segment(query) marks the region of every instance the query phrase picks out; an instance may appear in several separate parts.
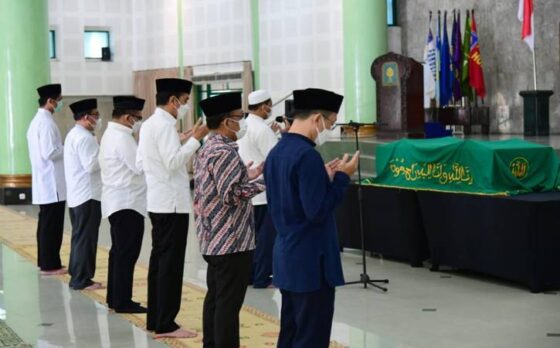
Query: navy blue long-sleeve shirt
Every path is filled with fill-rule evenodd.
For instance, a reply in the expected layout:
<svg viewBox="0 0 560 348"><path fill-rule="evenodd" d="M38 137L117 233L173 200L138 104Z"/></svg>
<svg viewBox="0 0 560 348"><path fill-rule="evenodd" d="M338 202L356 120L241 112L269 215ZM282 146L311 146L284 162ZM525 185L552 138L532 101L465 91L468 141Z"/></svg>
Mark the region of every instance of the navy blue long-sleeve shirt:
<svg viewBox="0 0 560 348"><path fill-rule="evenodd" d="M268 209L277 232L273 258L273 282L278 288L294 292L312 292L320 289L323 281L332 287L344 284L334 210L343 198L350 179L345 173L337 172L331 183L320 154L314 149L315 143L303 135L287 132L269 154L265 164L264 175L268 200Z"/></svg>

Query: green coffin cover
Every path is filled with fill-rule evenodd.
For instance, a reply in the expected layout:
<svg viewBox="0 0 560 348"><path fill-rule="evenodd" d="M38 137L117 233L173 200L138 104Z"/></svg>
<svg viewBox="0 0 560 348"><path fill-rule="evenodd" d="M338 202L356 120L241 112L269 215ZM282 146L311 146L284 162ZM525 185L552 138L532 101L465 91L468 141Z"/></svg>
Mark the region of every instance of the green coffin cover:
<svg viewBox="0 0 560 348"><path fill-rule="evenodd" d="M478 194L511 195L533 192L540 192L556 190L559 184L558 179L559 160L552 147L515 139L496 141L463 140L450 137L445 138L413 140L406 139L378 146L376 156L377 178L365 179L363 183L379 186Z"/></svg>

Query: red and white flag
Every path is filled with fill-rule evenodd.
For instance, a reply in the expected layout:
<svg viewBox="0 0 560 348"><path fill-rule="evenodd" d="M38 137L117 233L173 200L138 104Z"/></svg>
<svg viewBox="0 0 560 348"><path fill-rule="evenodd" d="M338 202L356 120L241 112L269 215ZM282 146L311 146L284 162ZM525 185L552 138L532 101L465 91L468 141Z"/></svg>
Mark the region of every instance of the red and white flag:
<svg viewBox="0 0 560 348"><path fill-rule="evenodd" d="M534 51L534 15L533 0L519 0L518 18L522 23L522 31L521 35L522 39L527 43L532 51Z"/></svg>

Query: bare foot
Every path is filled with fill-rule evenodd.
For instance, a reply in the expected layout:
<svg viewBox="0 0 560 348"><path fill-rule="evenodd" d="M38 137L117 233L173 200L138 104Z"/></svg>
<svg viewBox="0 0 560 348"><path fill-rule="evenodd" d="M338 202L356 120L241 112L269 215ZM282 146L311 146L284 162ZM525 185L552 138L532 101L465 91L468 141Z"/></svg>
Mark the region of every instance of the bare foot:
<svg viewBox="0 0 560 348"><path fill-rule="evenodd" d="M81 290L86 290L90 291L102 289L106 288L101 284L101 283L95 282L93 284Z"/></svg>
<svg viewBox="0 0 560 348"><path fill-rule="evenodd" d="M45 276L60 275L67 274L67 272L65 269L61 268L61 269L46 271L42 271L39 273L43 276Z"/></svg>
<svg viewBox="0 0 560 348"><path fill-rule="evenodd" d="M189 331L180 328L172 332L156 334L154 339L169 338L193 338L197 336L197 333L193 331Z"/></svg>

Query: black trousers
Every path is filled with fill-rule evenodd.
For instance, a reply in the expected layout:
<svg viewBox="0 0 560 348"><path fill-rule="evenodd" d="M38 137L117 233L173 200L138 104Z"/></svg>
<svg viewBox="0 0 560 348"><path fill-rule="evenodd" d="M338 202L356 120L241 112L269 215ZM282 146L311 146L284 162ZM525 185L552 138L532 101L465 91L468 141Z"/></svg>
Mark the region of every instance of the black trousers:
<svg viewBox="0 0 560 348"><path fill-rule="evenodd" d="M284 290L281 290L282 298L281 321L280 333L277 346L279 348L328 348L329 344L334 311L335 289L323 283L322 288L318 291L303 293L297 293Z"/></svg>
<svg viewBox="0 0 560 348"><path fill-rule="evenodd" d="M119 310L129 308L132 304L132 296L134 268L140 254L144 229L144 216L133 210L119 210L109 216L111 241L112 243L109 255L109 263L107 287L107 303L109 307Z"/></svg>
<svg viewBox="0 0 560 348"><path fill-rule="evenodd" d="M215 256L203 255L204 259L208 263L207 276L207 284L208 290L204 301L203 314L203 348L236 348L240 347L239 334L239 313L243 303L251 275L251 267L253 256L253 251Z"/></svg>
<svg viewBox="0 0 560 348"><path fill-rule="evenodd" d="M272 222L271 216L268 212L267 205L258 205L253 208L254 213L256 236L256 247L254 254L252 276L252 283L254 288L267 288L272 282L272 264L274 243L276 236L276 232Z"/></svg>
<svg viewBox="0 0 560 348"><path fill-rule="evenodd" d="M71 276L70 287L76 290L80 290L93 284L93 278L95 274L96 264L96 255L100 223L101 221L101 205L99 201L95 200L89 200L78 206L69 209L72 226L71 252L70 254L69 273Z"/></svg>
<svg viewBox="0 0 560 348"><path fill-rule="evenodd" d="M149 263L148 284L148 296L147 329L159 333L165 333L174 331L180 327L175 322L175 318L180 310L183 280L184 261L186 248L189 220L189 214L168 213L170 214L149 213L152 225L152 249Z"/></svg>
<svg viewBox="0 0 560 348"><path fill-rule="evenodd" d="M65 207L66 201L40 205L39 210L37 231L38 267L43 271L47 271L56 270L62 268L60 256L60 251L63 238L64 220Z"/></svg>

